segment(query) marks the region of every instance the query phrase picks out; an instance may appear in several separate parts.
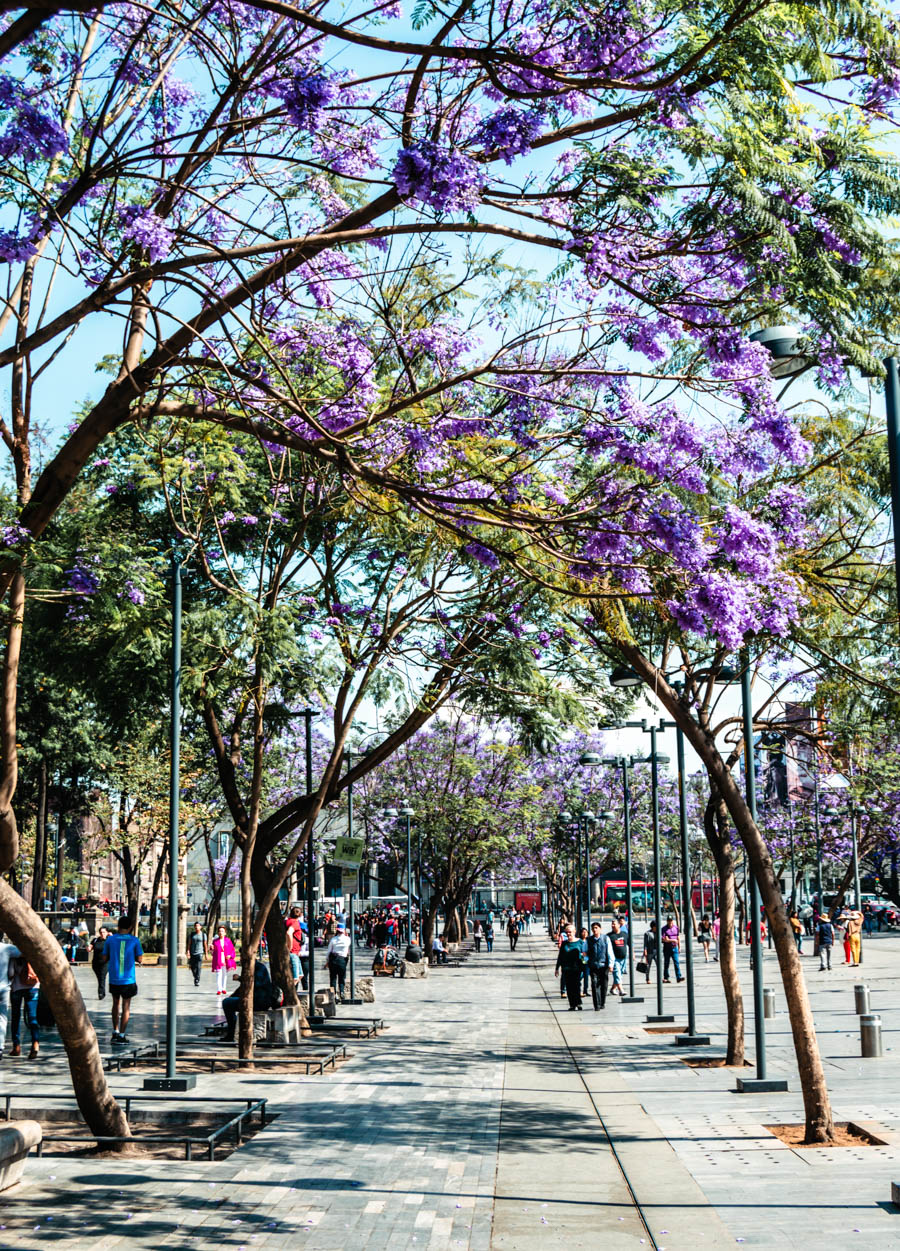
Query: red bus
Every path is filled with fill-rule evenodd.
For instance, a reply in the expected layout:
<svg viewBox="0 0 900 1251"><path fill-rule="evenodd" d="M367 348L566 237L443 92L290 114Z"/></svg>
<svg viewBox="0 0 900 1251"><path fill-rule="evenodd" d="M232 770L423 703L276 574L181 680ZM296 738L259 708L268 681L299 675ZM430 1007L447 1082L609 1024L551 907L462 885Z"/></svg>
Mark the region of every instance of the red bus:
<svg viewBox="0 0 900 1251"><path fill-rule="evenodd" d="M624 910L626 906L627 884L625 879L609 879L603 882L602 906L604 911ZM655 907L654 892L654 883L638 879L632 879L632 909L640 911L651 910ZM713 907L714 893L714 881L704 878L702 885L696 879L692 885L692 902L695 910L711 911ZM673 897L680 906L681 898L681 882L665 882L662 894L662 903L664 908Z"/></svg>

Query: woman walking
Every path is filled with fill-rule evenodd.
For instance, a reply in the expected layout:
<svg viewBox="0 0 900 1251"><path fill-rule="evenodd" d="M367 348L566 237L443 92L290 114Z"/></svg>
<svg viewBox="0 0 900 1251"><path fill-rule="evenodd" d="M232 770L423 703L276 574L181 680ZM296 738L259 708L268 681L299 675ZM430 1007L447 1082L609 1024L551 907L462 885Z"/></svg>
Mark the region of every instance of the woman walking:
<svg viewBox="0 0 900 1251"><path fill-rule="evenodd" d="M11 963L11 1024L12 1046L10 1054L15 1057L21 1056L20 1035L20 1023L23 1012L31 1037L31 1048L28 1058L33 1059L39 1055L39 1030L37 1016L40 983L34 970L24 957L18 956Z"/></svg>
<svg viewBox="0 0 900 1251"><path fill-rule="evenodd" d="M224 925L219 925L218 933L212 944L212 969L216 976L216 992L218 996L226 996L228 972L236 968L236 951Z"/></svg>

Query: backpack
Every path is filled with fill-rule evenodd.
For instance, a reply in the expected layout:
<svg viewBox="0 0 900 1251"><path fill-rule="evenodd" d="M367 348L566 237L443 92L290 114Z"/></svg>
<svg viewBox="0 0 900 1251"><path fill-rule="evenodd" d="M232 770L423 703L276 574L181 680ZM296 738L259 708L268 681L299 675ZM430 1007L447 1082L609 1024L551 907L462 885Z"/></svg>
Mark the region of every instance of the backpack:
<svg viewBox="0 0 900 1251"><path fill-rule="evenodd" d="M15 972L15 976L21 979L25 988L32 989L39 985L39 978L32 966L25 958L20 956L16 958L15 963L16 967Z"/></svg>

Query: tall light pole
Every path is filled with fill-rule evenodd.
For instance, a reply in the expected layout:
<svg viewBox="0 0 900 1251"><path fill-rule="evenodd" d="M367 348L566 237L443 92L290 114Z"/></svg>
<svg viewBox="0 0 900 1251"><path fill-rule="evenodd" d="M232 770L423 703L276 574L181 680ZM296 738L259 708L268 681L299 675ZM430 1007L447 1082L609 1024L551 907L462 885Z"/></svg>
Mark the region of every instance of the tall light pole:
<svg viewBox="0 0 900 1251"><path fill-rule="evenodd" d="M306 850L307 904L307 938L309 954L308 961L308 1016L313 1023L321 1023L321 1019L315 1016L315 870L315 840L313 826L309 833ZM305 724L305 750L306 792L308 799L313 793L313 766L311 722L318 712L308 706L301 711Z"/></svg>
<svg viewBox="0 0 900 1251"><path fill-rule="evenodd" d="M643 997L635 996L634 964L633 897L633 877L630 816L630 793L629 768L634 763L633 759L623 756L615 759L621 765L623 790L625 847L626 855L626 882L628 941L627 945L629 973L629 995L622 1002L643 1002Z"/></svg>
<svg viewBox="0 0 900 1251"><path fill-rule="evenodd" d="M415 815L415 810L411 807L405 806L400 809L400 816L404 817L406 822L406 873L407 895L407 942L411 945L413 941L412 881L411 830L411 820Z"/></svg>
<svg viewBox="0 0 900 1251"><path fill-rule="evenodd" d="M787 1081L766 1078L766 1048L763 991L763 954L761 932L761 904L758 884L752 871L749 876L752 967L753 973L754 1023L756 1055L756 1079L737 1078L736 1086L739 1093L787 1091ZM742 727L744 742L745 784L747 805L753 822L757 823L757 807L749 653L744 648L741 658L741 681Z"/></svg>
<svg viewBox="0 0 900 1251"><path fill-rule="evenodd" d="M682 928L685 940L685 967L688 1015L688 1028L686 1033L676 1036L676 1045L710 1045L710 1036L697 1033L696 1020L693 958L693 936L691 920L692 892L692 878L689 845L684 742L683 732L676 722L661 722L660 726L674 726L676 730L676 744L679 804L679 822L682 868Z"/></svg>
<svg viewBox="0 0 900 1251"><path fill-rule="evenodd" d="M166 1076L144 1078L144 1089L185 1091L196 1086L196 1076L188 1074L176 1075L177 1039L177 966L178 944L178 875L180 856L180 779L182 599L182 566L177 552L173 550L171 557L171 586L172 620L170 701L170 791L169 814L169 895L167 945Z"/></svg>

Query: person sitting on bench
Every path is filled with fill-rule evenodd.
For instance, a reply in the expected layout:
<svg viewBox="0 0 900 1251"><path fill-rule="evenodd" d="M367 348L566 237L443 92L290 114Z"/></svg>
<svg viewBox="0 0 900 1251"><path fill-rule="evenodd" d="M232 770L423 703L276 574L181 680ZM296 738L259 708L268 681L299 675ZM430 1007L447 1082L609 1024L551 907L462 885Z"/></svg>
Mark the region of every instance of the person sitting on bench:
<svg viewBox="0 0 900 1251"><path fill-rule="evenodd" d="M280 1005L282 992L272 982L268 966L260 961L256 962L254 975L253 1012L261 1012ZM222 1042L234 1042L236 1027L240 1004L240 992L238 991L222 999L222 1006L226 1020L226 1030Z"/></svg>
<svg viewBox="0 0 900 1251"><path fill-rule="evenodd" d="M373 961L372 969L375 976L394 976L398 966L398 958L393 948L382 946L377 949Z"/></svg>
<svg viewBox="0 0 900 1251"><path fill-rule="evenodd" d="M436 933L433 938L432 947L432 963L436 964L439 963L446 964L448 960L448 953L444 947L440 936Z"/></svg>

